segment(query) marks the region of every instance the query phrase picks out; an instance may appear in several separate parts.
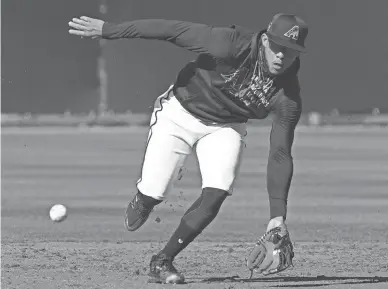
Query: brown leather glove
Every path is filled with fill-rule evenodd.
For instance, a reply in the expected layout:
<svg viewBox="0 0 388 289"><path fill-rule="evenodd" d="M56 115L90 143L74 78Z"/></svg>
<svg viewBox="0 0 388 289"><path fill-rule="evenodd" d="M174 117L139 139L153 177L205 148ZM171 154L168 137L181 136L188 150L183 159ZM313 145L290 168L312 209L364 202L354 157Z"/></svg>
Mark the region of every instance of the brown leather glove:
<svg viewBox="0 0 388 289"><path fill-rule="evenodd" d="M280 226L272 229L265 233L259 240L251 252L247 260L247 265L251 273L251 278L254 271L266 275L275 274L284 270L293 265L292 260L294 256L293 247L287 230L285 226Z"/></svg>

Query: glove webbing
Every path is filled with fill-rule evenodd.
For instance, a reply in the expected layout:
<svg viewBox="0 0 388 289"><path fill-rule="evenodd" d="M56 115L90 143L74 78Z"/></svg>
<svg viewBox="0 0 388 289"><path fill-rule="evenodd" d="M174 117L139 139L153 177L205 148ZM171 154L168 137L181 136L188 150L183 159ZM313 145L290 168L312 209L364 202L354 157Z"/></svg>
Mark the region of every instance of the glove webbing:
<svg viewBox="0 0 388 289"><path fill-rule="evenodd" d="M276 233L280 232L281 229L278 227L274 227L276 228L273 228L266 232L256 243L257 245L261 245L265 246L264 245L263 243L265 239L269 234ZM251 279L253 275L254 269L250 269L251 273L249 279Z"/></svg>

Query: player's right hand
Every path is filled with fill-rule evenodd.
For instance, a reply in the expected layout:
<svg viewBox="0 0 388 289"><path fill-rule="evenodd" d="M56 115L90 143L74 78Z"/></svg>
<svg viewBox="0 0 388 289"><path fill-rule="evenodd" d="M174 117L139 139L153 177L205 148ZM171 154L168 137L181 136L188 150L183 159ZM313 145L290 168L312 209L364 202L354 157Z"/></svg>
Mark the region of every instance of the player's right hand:
<svg viewBox="0 0 388 289"><path fill-rule="evenodd" d="M70 34L79 36L93 38L91 39L100 38L102 35L102 29L104 22L105 21L84 16L83 16L79 18L74 18L69 22L69 26L74 29L70 29L69 32Z"/></svg>

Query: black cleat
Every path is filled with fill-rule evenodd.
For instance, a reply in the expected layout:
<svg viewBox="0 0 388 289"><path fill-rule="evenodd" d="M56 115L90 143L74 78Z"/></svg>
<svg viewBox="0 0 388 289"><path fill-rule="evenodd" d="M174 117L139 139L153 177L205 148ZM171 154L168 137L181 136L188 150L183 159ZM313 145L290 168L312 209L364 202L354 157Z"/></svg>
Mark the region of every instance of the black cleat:
<svg viewBox="0 0 388 289"><path fill-rule="evenodd" d="M141 199L138 195L135 195L134 199L129 203L127 209L126 208L125 223L125 227L126 227L128 231L135 231L141 227L147 220L149 216L153 209L153 207L149 208L145 206L145 205Z"/></svg>
<svg viewBox="0 0 388 289"><path fill-rule="evenodd" d="M174 267L172 263L173 259L164 254L160 253L157 255L152 256L150 264L150 271L148 275L150 276L148 283L176 284L184 284L185 280L184 276Z"/></svg>

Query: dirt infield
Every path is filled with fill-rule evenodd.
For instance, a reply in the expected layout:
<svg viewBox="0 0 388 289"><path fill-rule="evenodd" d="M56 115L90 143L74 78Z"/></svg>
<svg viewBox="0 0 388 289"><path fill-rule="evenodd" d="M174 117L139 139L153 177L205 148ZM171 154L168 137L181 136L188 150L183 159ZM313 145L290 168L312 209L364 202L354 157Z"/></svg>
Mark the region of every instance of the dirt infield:
<svg viewBox="0 0 388 289"><path fill-rule="evenodd" d="M134 234L124 230L123 216L126 205L134 193L134 185L138 176L147 131L143 129L51 129L2 129L2 231L2 288L166 288L172 286L147 284L146 275L150 256L161 248L178 223L183 213L199 193L200 177L194 157L189 158L184 176L166 202L157 207L146 224ZM249 273L244 264L245 257L254 242L264 231L268 218L268 201L265 186L266 159L268 152L268 128L249 130L246 150L240 176L233 196L228 199L215 222L176 259L176 264L186 276L188 283L177 287L187 288L388 288L388 129L350 129L303 128L298 131L294 150L295 174L290 195L288 223L296 254L294 268L270 277L255 275L249 280ZM48 209L55 203L65 204L69 210L68 220L55 224L48 219Z"/></svg>

